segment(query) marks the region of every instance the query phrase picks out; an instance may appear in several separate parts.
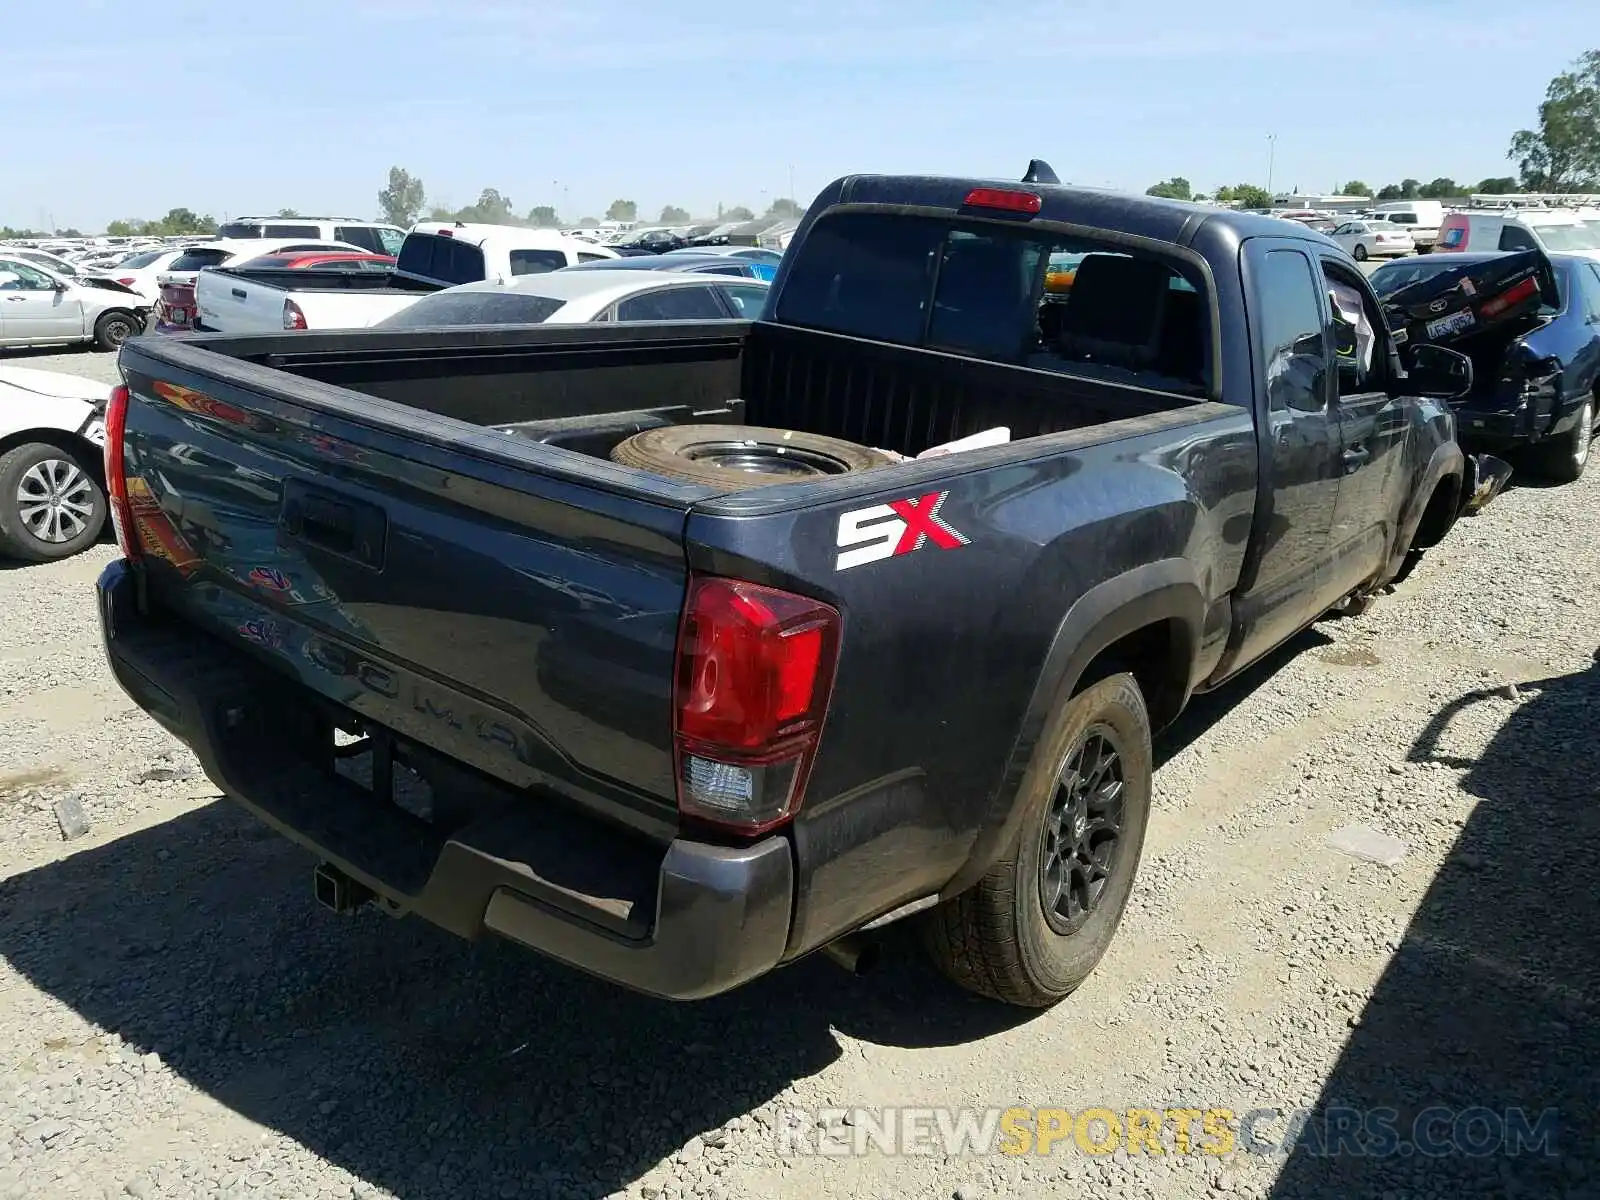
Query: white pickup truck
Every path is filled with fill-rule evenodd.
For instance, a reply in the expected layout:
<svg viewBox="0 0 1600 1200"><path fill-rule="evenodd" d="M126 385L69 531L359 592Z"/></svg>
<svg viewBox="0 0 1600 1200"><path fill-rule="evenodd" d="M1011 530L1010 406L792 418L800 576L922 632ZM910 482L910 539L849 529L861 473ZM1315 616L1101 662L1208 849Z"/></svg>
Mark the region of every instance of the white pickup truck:
<svg viewBox="0 0 1600 1200"><path fill-rule="evenodd" d="M515 277L552 271L579 263L618 257L616 251L550 230L455 222L419 222L406 236L392 272L215 268L200 272L195 295L199 330L237 334L368 327L408 306L425 294L467 282L506 282Z"/></svg>

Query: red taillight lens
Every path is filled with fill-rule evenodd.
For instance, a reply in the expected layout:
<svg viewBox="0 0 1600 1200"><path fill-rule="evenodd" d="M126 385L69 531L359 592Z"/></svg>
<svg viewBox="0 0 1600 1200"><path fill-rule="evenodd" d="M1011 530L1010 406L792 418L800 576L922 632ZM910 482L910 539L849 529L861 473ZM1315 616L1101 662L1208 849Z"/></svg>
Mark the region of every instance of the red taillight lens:
<svg viewBox="0 0 1600 1200"><path fill-rule="evenodd" d="M1536 277L1530 276L1498 296L1492 298L1481 305L1479 309L1480 317L1494 317L1511 307L1529 299L1539 291L1539 284Z"/></svg>
<svg viewBox="0 0 1600 1200"><path fill-rule="evenodd" d="M439 229L436 235L442 237L453 237L453 230L449 229Z"/></svg>
<svg viewBox="0 0 1600 1200"><path fill-rule="evenodd" d="M840 618L837 609L809 598L743 581L714 577L693 577L690 585L677 647L675 722L679 809L684 815L744 834L762 833L790 819L800 804L828 706L838 648Z"/></svg>
<svg viewBox="0 0 1600 1200"><path fill-rule="evenodd" d="M285 330L308 330L308 325L304 313L293 299L285 299L282 315L282 325Z"/></svg>
<svg viewBox="0 0 1600 1200"><path fill-rule="evenodd" d="M1020 191L985 188L978 188L969 192L964 201L964 206L992 209L1030 215L1038 214L1042 207L1042 199L1036 194Z"/></svg>
<svg viewBox="0 0 1600 1200"><path fill-rule="evenodd" d="M136 281L135 277L121 277L117 279L117 282L124 286L132 286Z"/></svg>
<svg viewBox="0 0 1600 1200"><path fill-rule="evenodd" d="M118 385L112 389L104 414L105 434L103 462L110 512L117 541L124 557L135 561L142 556L136 535L128 489L124 447L129 391L126 385Z"/></svg>

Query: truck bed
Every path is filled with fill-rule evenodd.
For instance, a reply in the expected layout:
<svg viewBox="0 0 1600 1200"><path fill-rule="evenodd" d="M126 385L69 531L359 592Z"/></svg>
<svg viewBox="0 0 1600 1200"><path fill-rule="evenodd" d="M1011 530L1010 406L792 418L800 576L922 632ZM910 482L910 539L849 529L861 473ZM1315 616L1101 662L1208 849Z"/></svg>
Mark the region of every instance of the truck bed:
<svg viewBox="0 0 1600 1200"><path fill-rule="evenodd" d="M1013 441L1195 406L1202 399L1087 377L1066 376L832 334L766 324L730 323L726 331L709 332L702 326L535 327L431 333L350 331L198 341L208 350L444 418L527 433L604 458L631 427L608 443L524 427L596 414L667 413L672 420L727 420L834 436L907 455L995 426L1007 426Z"/></svg>

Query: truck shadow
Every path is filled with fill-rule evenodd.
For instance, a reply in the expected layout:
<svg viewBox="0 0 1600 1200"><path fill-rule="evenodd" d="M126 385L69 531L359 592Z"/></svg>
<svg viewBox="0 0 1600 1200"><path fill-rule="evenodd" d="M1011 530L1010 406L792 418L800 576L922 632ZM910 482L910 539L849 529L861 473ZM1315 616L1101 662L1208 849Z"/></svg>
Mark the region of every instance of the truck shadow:
<svg viewBox="0 0 1600 1200"><path fill-rule="evenodd" d="M1600 1095L1600 814L1596 804L1600 759L1594 715L1600 708L1600 665L1530 685L1476 760L1458 751L1460 727L1496 721L1510 705L1490 692L1468 692L1435 717L1409 756L1466 772L1461 785L1480 800L1426 895L1313 1108L1308 1130L1288 1156L1272 1193L1275 1200L1415 1194L1422 1187L1442 1195L1474 1193L1527 1197L1592 1196L1582 1181L1600 1180L1600 1151L1592 1118ZM1401 1146L1422 1134L1441 1157L1419 1158L1416 1150L1355 1153L1335 1135L1341 1110L1370 1110L1394 1108ZM1419 1130L1415 1117L1436 1105L1432 1122Z"/></svg>
<svg viewBox="0 0 1600 1200"><path fill-rule="evenodd" d="M624 1187L694 1137L764 1105L795 1080L817 1073L842 1054L833 1027L878 1044L922 1046L975 1040L1029 1016L966 996L938 979L896 938L886 950L895 964L859 981L815 957L711 1002L679 1006L635 996L502 943L465 944L422 924L365 914L343 920L314 907L310 859L223 800L182 817L0 882L0 951L28 980L141 1052L154 1050L190 1083L250 1120L283 1132L327 1159L403 1198L567 1192L598 1196Z"/></svg>

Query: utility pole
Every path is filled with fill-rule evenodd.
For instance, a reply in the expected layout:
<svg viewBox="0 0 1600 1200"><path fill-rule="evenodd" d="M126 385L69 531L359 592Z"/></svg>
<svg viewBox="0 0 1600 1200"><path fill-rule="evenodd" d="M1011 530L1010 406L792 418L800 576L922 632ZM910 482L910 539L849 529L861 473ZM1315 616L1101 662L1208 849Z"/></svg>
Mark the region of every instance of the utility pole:
<svg viewBox="0 0 1600 1200"><path fill-rule="evenodd" d="M788 165L788 194L792 205L797 203L794 184L794 169L792 163Z"/></svg>
<svg viewBox="0 0 1600 1200"><path fill-rule="evenodd" d="M1273 182L1275 163L1275 152L1276 134L1268 134L1267 138L1269 150L1269 158L1266 189L1270 199L1273 194Z"/></svg>

